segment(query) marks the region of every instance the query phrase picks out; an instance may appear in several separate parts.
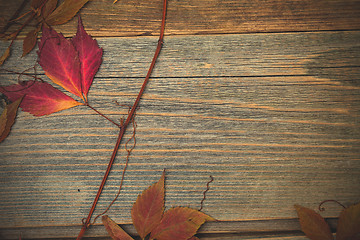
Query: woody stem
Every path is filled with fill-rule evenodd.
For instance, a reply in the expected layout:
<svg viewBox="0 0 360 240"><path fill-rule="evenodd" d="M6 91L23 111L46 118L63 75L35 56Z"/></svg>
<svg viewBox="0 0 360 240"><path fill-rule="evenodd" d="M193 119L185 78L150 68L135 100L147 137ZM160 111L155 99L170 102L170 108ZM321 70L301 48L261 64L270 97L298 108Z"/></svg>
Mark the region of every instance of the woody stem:
<svg viewBox="0 0 360 240"><path fill-rule="evenodd" d="M138 107L141 98L144 92L157 59L162 47L164 34L165 24L166 10L167 0L163 0L163 6L162 21L161 25L160 34L156 50L144 81L137 97L125 121L121 126L119 134L111 157L107 168L94 200L92 206L79 234L76 240L81 240L87 228L89 227L91 218L106 181L109 174L119 148L121 142L127 127L133 118L137 107Z"/></svg>

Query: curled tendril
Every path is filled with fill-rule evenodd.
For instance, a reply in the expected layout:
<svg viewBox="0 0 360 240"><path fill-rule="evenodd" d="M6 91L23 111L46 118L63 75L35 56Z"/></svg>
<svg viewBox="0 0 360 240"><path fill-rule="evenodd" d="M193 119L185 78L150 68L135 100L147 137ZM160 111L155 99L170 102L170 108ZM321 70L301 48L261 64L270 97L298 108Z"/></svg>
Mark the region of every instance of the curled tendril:
<svg viewBox="0 0 360 240"><path fill-rule="evenodd" d="M206 198L206 194L209 190L210 189L209 184L214 181L214 179L210 174L209 178L210 176L210 181L208 181L206 186L207 186L205 191L203 193L203 199L201 201L199 210L200 212L203 208L203 204Z"/></svg>
<svg viewBox="0 0 360 240"><path fill-rule="evenodd" d="M325 208L321 206L324 204L328 202L332 202L336 203L345 209L346 207L338 201L334 200L325 200L321 202L318 207L319 211L325 211Z"/></svg>

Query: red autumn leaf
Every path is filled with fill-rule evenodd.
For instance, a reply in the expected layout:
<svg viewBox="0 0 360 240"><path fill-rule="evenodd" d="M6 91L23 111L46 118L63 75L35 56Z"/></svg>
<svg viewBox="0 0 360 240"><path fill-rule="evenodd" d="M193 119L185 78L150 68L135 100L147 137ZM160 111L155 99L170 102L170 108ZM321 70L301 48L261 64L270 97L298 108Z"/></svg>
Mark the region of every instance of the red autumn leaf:
<svg viewBox="0 0 360 240"><path fill-rule="evenodd" d="M341 212L339 217L337 231L336 236L336 240L343 240L350 239L360 233L360 203L349 207L345 209Z"/></svg>
<svg viewBox="0 0 360 240"><path fill-rule="evenodd" d="M197 210L185 207L178 207L169 209L165 212L161 221L159 225L151 232L150 239L163 240L187 240L193 236L197 231L202 224L206 221L212 221L216 220L209 216L204 213Z"/></svg>
<svg viewBox="0 0 360 240"><path fill-rule="evenodd" d="M133 238L126 233L122 228L106 215L102 216L102 221L106 229L113 240L133 240Z"/></svg>
<svg viewBox="0 0 360 240"><path fill-rule="evenodd" d="M54 83L59 85L70 92L82 98L83 98L82 93L80 69L80 63L78 54L75 48L70 40L65 39L62 33L58 34L55 30L44 27L42 32L43 34L40 41L38 54L39 56L39 63L42 67L46 74Z"/></svg>
<svg viewBox="0 0 360 240"><path fill-rule="evenodd" d="M90 87L92 83L93 79L101 64L102 60L102 55L103 51L98 45L96 40L92 39L92 37L85 32L81 19L79 14L78 23L78 29L76 35L72 40L72 42L78 52L81 65L81 76L82 92L87 100L87 95Z"/></svg>
<svg viewBox="0 0 360 240"><path fill-rule="evenodd" d="M334 239L329 226L325 221L324 218L313 210L308 208L303 207L299 205L294 205L298 215L302 231L304 232L306 236L312 240L332 240Z"/></svg>
<svg viewBox="0 0 360 240"><path fill-rule="evenodd" d="M16 84L5 87L0 87L0 91L8 97L12 101L16 100L23 96L24 98L20 105L23 110L32 114L36 116L40 116L49 114L73 107L75 106L82 105L82 103L78 102L65 94L51 85L45 82L33 81L28 81L21 84Z"/></svg>
<svg viewBox="0 0 360 240"><path fill-rule="evenodd" d="M76 14L89 0L64 0L62 4L55 9L48 17L45 22L50 25L57 25L65 23L74 17Z"/></svg>
<svg viewBox="0 0 360 240"><path fill-rule="evenodd" d="M139 195L131 210L131 214L134 226L142 239L143 239L159 224L163 214L164 208L164 196L165 192L164 188L165 170L163 173L159 181L151 186L147 189L143 191L143 193Z"/></svg>
<svg viewBox="0 0 360 240"><path fill-rule="evenodd" d="M21 98L6 106L3 112L0 117L0 142L1 142L7 137L10 132L11 128L15 121L16 114L19 106L22 100L22 96Z"/></svg>

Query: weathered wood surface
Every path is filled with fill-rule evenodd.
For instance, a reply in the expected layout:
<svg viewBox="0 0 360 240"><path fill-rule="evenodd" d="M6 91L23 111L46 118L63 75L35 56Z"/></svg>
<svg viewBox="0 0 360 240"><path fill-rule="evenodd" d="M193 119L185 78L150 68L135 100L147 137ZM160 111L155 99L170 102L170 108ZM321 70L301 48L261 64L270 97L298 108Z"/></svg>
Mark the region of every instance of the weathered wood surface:
<svg viewBox="0 0 360 240"><path fill-rule="evenodd" d="M168 207L181 205L198 208L209 176L215 176L203 210L223 222L206 224L201 231L203 239L305 239L300 232L293 207L295 203L314 208L323 200L335 199L347 205L359 202L360 188L360 83L360 52L359 9L356 1L308 1L304 4L294 1L222 1L227 6L217 7L221 1L202 1L170 1L167 28L164 46L151 80L136 115L137 129L136 133L137 145L131 157L123 192L108 214L119 223L130 224L130 208L140 192L160 177L163 168L167 168L166 199ZM86 107L78 107L45 117L35 117L21 111L9 137L0 146L0 238L15 239L21 231L24 238L74 238L80 229L81 219L87 215L111 154L118 130ZM153 1L141 1L142 5L132 1L120 1L115 6L106 1L91 1L82 12L85 26L97 39L104 52L103 63L89 94L90 104L117 120L126 116L127 108L115 105L114 100L122 104L132 105L145 75L157 43L157 37L150 36L119 38L108 36L157 35L159 24L160 3ZM116 193L126 153L122 146L96 213L100 213L109 203ZM21 59L21 41L15 43L11 57L3 68L22 71L34 64L35 52ZM328 204L323 216L336 217L341 209L337 205ZM106 233L102 226L96 225L86 235L93 237L105 237ZM1 84L16 83L17 76L1 72ZM287 14L282 18L269 10L289 9L295 5L293 12L303 15ZM72 23L58 27L69 36L74 35L76 27ZM278 33L221 34L270 31ZM7 47L7 43L0 43L1 53ZM243 24L235 24L237 18L244 19ZM313 30L343 30L339 31L317 31ZM109 30L110 25L118 31Z"/></svg>
<svg viewBox="0 0 360 240"><path fill-rule="evenodd" d="M267 1L261 0L254 0L250 1L244 0L169 0L166 27L166 34L199 34L203 35L212 34L244 33L255 32L283 32L306 31L341 30L358 30L360 26L360 0L320 0L316 1L310 0L271 0ZM113 0L91 0L81 12L85 26L92 35L97 37L122 36L158 35L160 21L162 2L158 0L119 0L117 4L112 4ZM7 1L3 0L1 3L6 11L0 11L6 20L12 15L23 0L17 0ZM76 25L76 19L68 24L54 27L67 36L75 34L73 30Z"/></svg>

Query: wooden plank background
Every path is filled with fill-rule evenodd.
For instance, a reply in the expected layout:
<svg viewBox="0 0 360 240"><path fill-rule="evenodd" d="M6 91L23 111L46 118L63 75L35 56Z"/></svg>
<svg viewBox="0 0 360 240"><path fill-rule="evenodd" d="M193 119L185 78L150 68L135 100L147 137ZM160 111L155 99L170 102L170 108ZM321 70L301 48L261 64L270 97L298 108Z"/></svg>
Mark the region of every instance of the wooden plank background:
<svg viewBox="0 0 360 240"><path fill-rule="evenodd" d="M169 0L164 47L136 116L137 127L136 131L137 145L132 154L122 194L108 214L132 232L130 210L138 194L151 183L157 181L163 168L167 168L166 191L166 207L182 205L198 208L209 176L214 177L203 211L222 221L206 224L200 231L202 239L305 239L300 230L292 204L300 204L315 209L320 202L327 199L335 199L347 205L359 202L360 188L360 121L360 1L340 0L301 1L187 0ZM74 238L80 230L82 217L86 217L110 157L118 132L116 128L85 107L78 107L44 117L35 117L21 111L10 135L0 146L0 239L17 239L20 233L26 239ZM81 12L86 30L95 37L104 51L103 63L89 92L90 103L115 120L126 116L127 109L116 105L115 100L122 104L132 105L142 83L156 46L160 23L161 0L120 0L116 5L109 0L95 0L88 3ZM103 211L116 194L126 153L122 146L95 214ZM21 41L16 41L10 58L3 67L20 72L34 65L36 58L35 51L21 59ZM22 1L1 1L1 15L7 20ZM105 240L106 233L102 225L98 223L87 232L87 236ZM66 36L74 36L76 29L76 21L55 28ZM323 216L335 218L341 210L337 205L327 204ZM2 85L18 82L16 75L0 72ZM2 42L0 46L1 53L6 49L8 43ZM330 219L334 229L337 222ZM39 74L46 79L39 67Z"/></svg>

